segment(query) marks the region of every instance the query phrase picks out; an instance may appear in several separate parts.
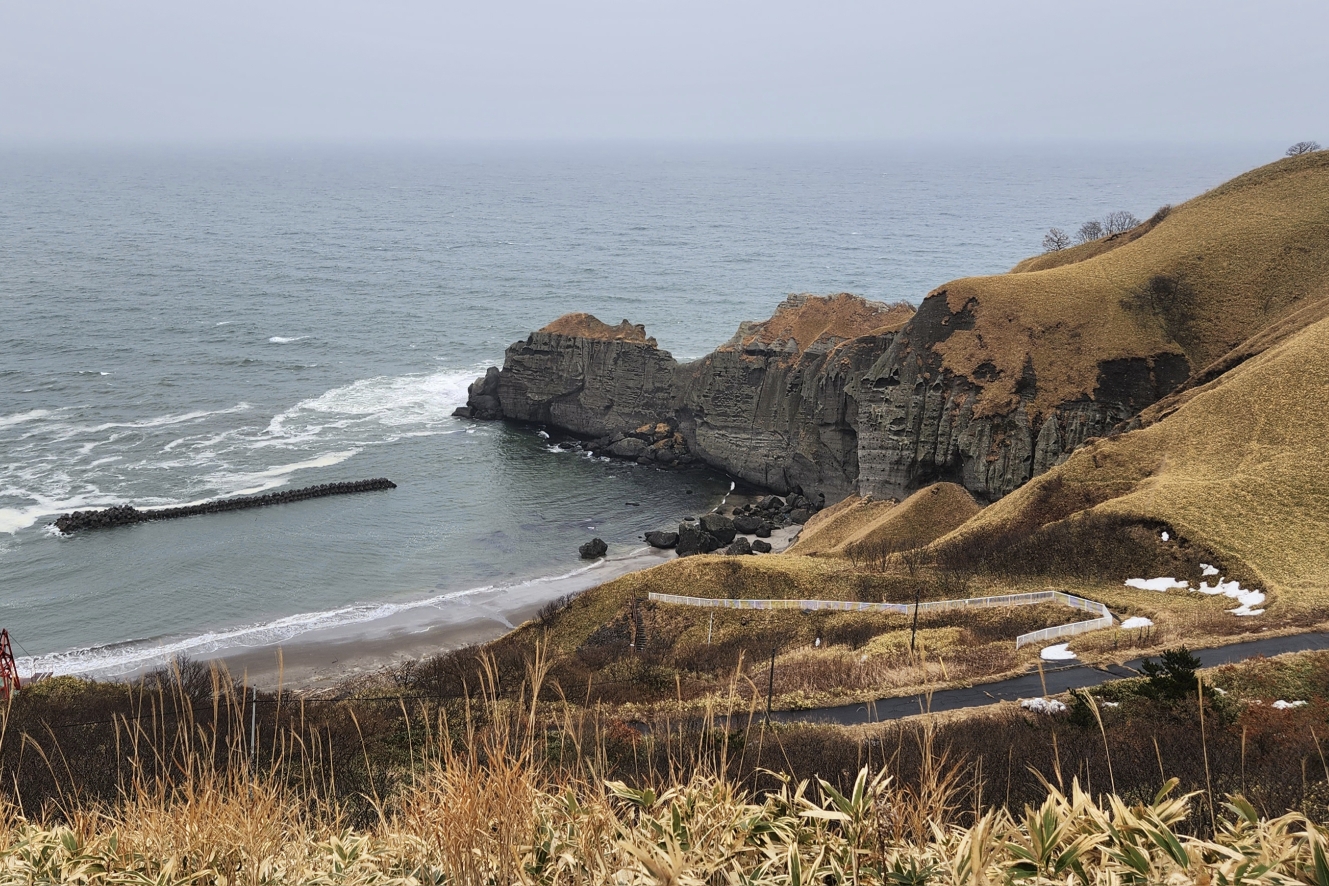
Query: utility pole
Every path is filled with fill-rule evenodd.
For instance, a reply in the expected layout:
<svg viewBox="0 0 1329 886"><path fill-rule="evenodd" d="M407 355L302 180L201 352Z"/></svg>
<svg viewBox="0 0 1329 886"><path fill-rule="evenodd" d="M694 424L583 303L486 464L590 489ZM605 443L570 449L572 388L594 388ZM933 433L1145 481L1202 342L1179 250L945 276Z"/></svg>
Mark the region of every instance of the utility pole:
<svg viewBox="0 0 1329 886"><path fill-rule="evenodd" d="M776 653L776 649L773 645L771 653L770 665L768 683L768 695L766 709L766 724L769 725L771 711L773 691L773 679Z"/></svg>
<svg viewBox="0 0 1329 886"><path fill-rule="evenodd" d="M921 602L922 587L921 584L916 584L913 618L911 628L910 647L911 657L915 651L915 643L917 631L919 611Z"/></svg>
<svg viewBox="0 0 1329 886"><path fill-rule="evenodd" d="M707 646L710 646L712 641L712 636L714 621L714 611L712 610L710 614L710 618L708 627Z"/></svg>

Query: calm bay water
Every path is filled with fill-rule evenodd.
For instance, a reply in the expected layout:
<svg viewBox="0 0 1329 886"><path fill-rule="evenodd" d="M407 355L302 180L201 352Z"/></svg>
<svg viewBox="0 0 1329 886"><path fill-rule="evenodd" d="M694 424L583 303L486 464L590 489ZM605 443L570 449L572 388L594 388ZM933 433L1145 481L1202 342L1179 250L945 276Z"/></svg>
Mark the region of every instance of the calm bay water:
<svg viewBox="0 0 1329 886"><path fill-rule="evenodd" d="M1162 203L1182 201L1266 159L1250 149L1068 148L939 149L930 147L476 146L409 150L9 151L0 156L0 620L22 646L24 670L115 673L182 651L193 654L286 641L315 626L364 624L415 607L438 613L478 589L519 585L581 569L575 546L599 534L620 554L640 545L639 534L715 504L730 482L714 472L668 473L560 453L535 430L453 419L468 383L512 341L568 310L640 322L678 357L697 357L728 338L741 320L765 318L788 292L853 292L878 300L918 299L949 278L1002 271L1038 249L1043 231L1125 208L1144 218ZM395 490L60 538L45 527L59 512L122 503L162 505L376 475L399 483Z"/></svg>

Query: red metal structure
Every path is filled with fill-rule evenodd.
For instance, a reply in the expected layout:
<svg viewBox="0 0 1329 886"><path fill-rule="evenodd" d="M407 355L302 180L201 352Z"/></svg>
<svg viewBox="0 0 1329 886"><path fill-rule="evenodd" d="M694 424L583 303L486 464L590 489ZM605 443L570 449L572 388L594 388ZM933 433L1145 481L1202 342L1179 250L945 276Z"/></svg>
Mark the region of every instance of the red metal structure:
<svg viewBox="0 0 1329 886"><path fill-rule="evenodd" d="M5 701L10 700L12 693L20 689L21 685L17 670L7 629L0 629L0 693Z"/></svg>

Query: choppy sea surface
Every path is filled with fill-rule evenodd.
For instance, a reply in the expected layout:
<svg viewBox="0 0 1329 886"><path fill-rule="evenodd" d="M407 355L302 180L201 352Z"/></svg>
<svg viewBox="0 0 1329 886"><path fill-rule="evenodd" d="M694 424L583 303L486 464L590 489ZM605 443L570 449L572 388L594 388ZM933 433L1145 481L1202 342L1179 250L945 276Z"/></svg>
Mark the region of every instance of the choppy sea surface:
<svg viewBox="0 0 1329 886"><path fill-rule="evenodd" d="M583 568L576 545L597 534L621 554L641 545L639 534L715 504L730 480L714 472L679 473L587 459L563 450L537 430L452 418L469 382L527 332L570 310L641 323L679 358L698 357L729 337L742 319L764 319L788 292L852 292L874 299L915 301L949 278L1003 271L1039 248L1043 231L1125 208L1144 218L1161 204L1179 202L1267 159L1249 148L1121 146L939 148L935 146L471 145L413 149L11 150L0 152L0 622L19 644L21 670L113 675L184 653L194 656L291 640L316 627L365 625L416 610L444 618L454 601L496 588L532 588ZM166 505L378 475L399 483L396 490L60 537L47 524L63 511L120 504Z"/></svg>

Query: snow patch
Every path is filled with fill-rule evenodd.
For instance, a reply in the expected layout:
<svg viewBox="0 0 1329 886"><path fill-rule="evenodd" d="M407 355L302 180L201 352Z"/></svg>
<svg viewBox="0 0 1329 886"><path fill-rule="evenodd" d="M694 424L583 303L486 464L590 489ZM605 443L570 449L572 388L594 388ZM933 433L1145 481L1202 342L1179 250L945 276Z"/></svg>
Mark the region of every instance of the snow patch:
<svg viewBox="0 0 1329 886"><path fill-rule="evenodd" d="M1020 701L1021 708L1035 713L1048 714L1057 714L1064 713L1067 709L1065 704L1055 699L1039 698L1034 698L1030 699L1024 699Z"/></svg>
<svg viewBox="0 0 1329 886"><path fill-rule="evenodd" d="M1219 570L1211 564L1201 563L1202 575L1204 577L1214 576L1219 574Z"/></svg>
<svg viewBox="0 0 1329 886"><path fill-rule="evenodd" d="M1133 629L1153 626L1154 622L1149 618L1141 616L1129 618L1123 621L1120 626L1123 629Z"/></svg>
<svg viewBox="0 0 1329 886"><path fill-rule="evenodd" d="M1170 539L1170 534L1166 531L1162 531L1160 537L1163 542L1168 542Z"/></svg>
<svg viewBox="0 0 1329 886"><path fill-rule="evenodd" d="M1234 580L1225 582L1220 578L1215 585L1211 586L1206 582L1201 583L1198 592L1208 595L1223 595L1238 602L1239 606L1227 611L1238 616L1253 616L1263 614L1264 609L1259 607L1264 603L1266 598L1263 592L1241 588L1239 581Z"/></svg>
<svg viewBox="0 0 1329 886"><path fill-rule="evenodd" d="M1272 707L1279 710L1285 710L1297 708L1305 706L1309 703L1305 700L1297 700L1289 702L1285 700L1280 699L1272 703Z"/></svg>
<svg viewBox="0 0 1329 886"><path fill-rule="evenodd" d="M1150 579L1132 579L1126 580L1125 585L1136 589L1163 592L1176 588L1181 589L1189 589L1189 584L1171 577L1161 577Z"/></svg>
<svg viewBox="0 0 1329 886"><path fill-rule="evenodd" d="M1062 643L1043 648L1040 653L1040 658L1045 661L1058 661L1073 660L1077 658L1076 654L1068 649L1068 643Z"/></svg>

